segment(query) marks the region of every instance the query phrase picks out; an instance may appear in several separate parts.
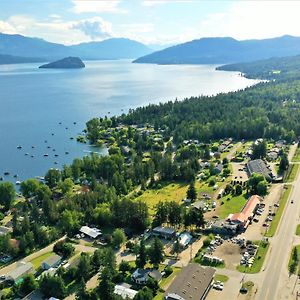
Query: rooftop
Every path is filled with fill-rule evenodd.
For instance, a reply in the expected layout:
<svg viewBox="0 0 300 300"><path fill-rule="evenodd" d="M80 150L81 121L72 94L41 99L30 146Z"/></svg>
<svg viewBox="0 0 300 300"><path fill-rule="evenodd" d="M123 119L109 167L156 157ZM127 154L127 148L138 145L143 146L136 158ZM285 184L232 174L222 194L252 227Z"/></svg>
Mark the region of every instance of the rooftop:
<svg viewBox="0 0 300 300"><path fill-rule="evenodd" d="M182 269L182 270L175 279L165 294L166 297L169 297L169 299L182 299L197 300L201 299L206 293L208 288L209 288L214 276L215 272L213 268L208 267L204 268L198 264L192 263Z"/></svg>
<svg viewBox="0 0 300 300"><path fill-rule="evenodd" d="M61 261L62 258L60 258L62 257L56 254L53 254L42 262L44 264L48 264L46 265L52 266L56 264Z"/></svg>
<svg viewBox="0 0 300 300"><path fill-rule="evenodd" d="M83 233L88 236L93 238L97 238L100 234L101 236L101 231L99 229L95 228L91 228L88 226L82 226L80 230L81 233Z"/></svg>
<svg viewBox="0 0 300 300"><path fill-rule="evenodd" d="M121 285L116 285L114 291L114 293L120 296L124 299L133 299L138 292L137 291L125 286Z"/></svg>
<svg viewBox="0 0 300 300"><path fill-rule="evenodd" d="M32 264L33 263L27 262L29 263L24 262L20 262L15 269L8 273L7 276L9 278L14 279L12 280L17 281L20 277L24 275L34 268Z"/></svg>

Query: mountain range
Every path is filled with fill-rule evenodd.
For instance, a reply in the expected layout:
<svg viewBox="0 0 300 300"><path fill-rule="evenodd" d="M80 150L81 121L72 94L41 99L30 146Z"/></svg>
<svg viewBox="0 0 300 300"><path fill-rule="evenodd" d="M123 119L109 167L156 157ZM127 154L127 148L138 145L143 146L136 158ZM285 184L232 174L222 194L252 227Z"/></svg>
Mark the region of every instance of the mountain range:
<svg viewBox="0 0 300 300"><path fill-rule="evenodd" d="M129 39L121 38L111 38L103 41L97 42L82 43L82 44L68 46L56 43L53 43L37 38L26 37L18 34L13 35L0 33L0 55L9 55L8 60L13 60L13 57L18 57L17 62L28 62L28 58L31 58L31 61L49 61L58 59L69 56L78 56L84 59L126 59L124 58L132 59L151 53L153 50L141 43Z"/></svg>
<svg viewBox="0 0 300 300"><path fill-rule="evenodd" d="M203 38L174 46L150 54L137 59L133 62L138 63L173 64L222 64L252 61L274 57L292 56L300 54L300 37L296 37L285 35L285 36L274 38L258 40L256 39L239 41L230 37Z"/></svg>

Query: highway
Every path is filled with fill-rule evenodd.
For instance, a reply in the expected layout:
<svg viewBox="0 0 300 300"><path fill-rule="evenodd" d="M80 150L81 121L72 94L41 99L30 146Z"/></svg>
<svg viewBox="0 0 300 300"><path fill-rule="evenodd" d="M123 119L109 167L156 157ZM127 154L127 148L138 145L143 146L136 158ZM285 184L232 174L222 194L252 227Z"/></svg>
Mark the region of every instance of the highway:
<svg viewBox="0 0 300 300"><path fill-rule="evenodd" d="M256 299L261 300L280 299L280 292L285 288L284 282L287 277L288 279L288 273L287 266L290 255L296 228L299 220L300 206L300 177L298 172L295 182L288 201L277 232L275 236L272 238L270 251L267 259L267 263L264 270L262 271L263 277L262 283L258 291ZM290 203L293 198L294 204Z"/></svg>

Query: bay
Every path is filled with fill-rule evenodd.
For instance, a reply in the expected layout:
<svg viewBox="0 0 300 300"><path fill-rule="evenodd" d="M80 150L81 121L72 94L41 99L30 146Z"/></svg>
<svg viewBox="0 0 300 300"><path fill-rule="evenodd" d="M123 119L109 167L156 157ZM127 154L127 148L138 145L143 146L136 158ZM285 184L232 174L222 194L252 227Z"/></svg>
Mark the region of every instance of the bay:
<svg viewBox="0 0 300 300"><path fill-rule="evenodd" d="M134 108L152 103L158 103L176 99L181 100L189 96L210 95L242 89L259 81L243 78L236 72L215 71L215 65L167 65L133 64L127 60L118 61L94 61L86 62L86 68L73 70L38 69L39 64L29 64L7 65L0 66L0 176L6 180L14 182L37 176L43 176L49 168L61 168L63 164L70 164L74 158L87 155L88 151L96 151L102 154L108 153L105 148L100 149L76 142L76 136L85 128L85 122L94 117L117 115ZM9 172L10 176L4 176L4 172ZM23 149L16 149L19 144Z"/></svg>

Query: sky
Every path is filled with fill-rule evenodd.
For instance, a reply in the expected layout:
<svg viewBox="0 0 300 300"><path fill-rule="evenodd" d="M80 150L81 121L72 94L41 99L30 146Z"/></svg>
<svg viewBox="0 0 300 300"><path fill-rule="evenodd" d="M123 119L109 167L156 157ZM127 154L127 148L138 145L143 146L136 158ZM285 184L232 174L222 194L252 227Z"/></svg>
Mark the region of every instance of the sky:
<svg viewBox="0 0 300 300"><path fill-rule="evenodd" d="M49 41L66 44L77 44L83 42L98 41L114 37L124 37L139 41L149 45L164 45L180 43L203 37L229 36L240 40L257 38L257 39L281 36L286 34L300 36L300 1L244 0L222 0L218 1L212 0L0 0L0 32L12 34L16 33L28 36L42 38Z"/></svg>

